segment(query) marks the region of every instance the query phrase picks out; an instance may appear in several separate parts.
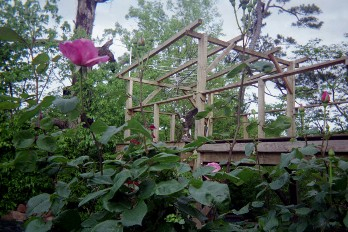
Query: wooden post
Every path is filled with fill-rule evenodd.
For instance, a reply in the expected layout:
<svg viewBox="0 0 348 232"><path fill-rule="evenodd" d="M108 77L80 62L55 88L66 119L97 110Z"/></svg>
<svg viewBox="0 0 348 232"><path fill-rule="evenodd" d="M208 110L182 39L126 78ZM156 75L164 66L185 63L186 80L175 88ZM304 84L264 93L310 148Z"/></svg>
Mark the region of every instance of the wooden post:
<svg viewBox="0 0 348 232"><path fill-rule="evenodd" d="M291 137L295 137L296 135L296 129L294 113L295 105L295 77L293 74L292 76L284 77L287 78L287 79L291 89L292 89L292 92L287 91L287 106L286 115L291 118L291 125L287 132L288 136ZM288 68L288 71L291 71L295 69L295 62L291 62L291 64Z"/></svg>
<svg viewBox="0 0 348 232"><path fill-rule="evenodd" d="M249 137L246 127L248 126L248 116L246 115L242 115L242 119L243 131L243 137L244 139L248 139Z"/></svg>
<svg viewBox="0 0 348 232"><path fill-rule="evenodd" d="M265 81L261 79L259 79L258 82L258 138L264 138L265 136L263 129L265 122Z"/></svg>
<svg viewBox="0 0 348 232"><path fill-rule="evenodd" d="M132 99L133 95L133 80L128 80L126 84L126 93L128 96L127 100L126 101L125 118L125 122L129 121L132 118L133 112L134 111L130 109L133 107L133 103ZM126 138L130 136L130 130L128 129L124 131L124 138Z"/></svg>
<svg viewBox="0 0 348 232"><path fill-rule="evenodd" d="M170 142L174 142L175 140L175 135L176 115L174 114L171 115L170 128Z"/></svg>
<svg viewBox="0 0 348 232"><path fill-rule="evenodd" d="M153 131L154 139L153 137L153 142L158 142L159 140L159 129L160 125L159 120L159 106L158 104L154 104L153 111L154 109L154 123L155 129Z"/></svg>
<svg viewBox="0 0 348 232"><path fill-rule="evenodd" d="M197 85L195 98L196 106L198 110L198 112L204 111L205 107L205 95L202 93L205 91L206 85L206 79L207 75L206 71L207 65L207 43L208 43L206 34L205 34L199 39L198 50L198 55L197 76ZM199 136L204 136L204 119L200 119L202 120L195 120L195 139Z"/></svg>
<svg viewBox="0 0 348 232"><path fill-rule="evenodd" d="M211 111L208 115L207 124L207 128L208 132L205 134L208 136L212 136L213 134L213 111ZM213 105L214 101L214 93L210 93L212 94L209 94L208 101L208 105Z"/></svg>

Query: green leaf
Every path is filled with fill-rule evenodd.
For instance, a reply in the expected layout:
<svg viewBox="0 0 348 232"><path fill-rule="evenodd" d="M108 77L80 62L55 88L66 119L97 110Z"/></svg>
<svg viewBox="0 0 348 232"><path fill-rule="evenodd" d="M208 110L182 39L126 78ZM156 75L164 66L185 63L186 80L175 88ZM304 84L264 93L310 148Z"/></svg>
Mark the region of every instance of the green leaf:
<svg viewBox="0 0 348 232"><path fill-rule="evenodd" d="M51 230L52 225L52 221L49 221L45 223L42 218L36 218L38 219L31 220L27 226L25 230L25 232L46 232ZM1 36L1 31L0 34Z"/></svg>
<svg viewBox="0 0 348 232"><path fill-rule="evenodd" d="M84 161L89 160L89 156L81 156L77 158L68 162L67 165L74 167L78 167L80 165L84 163Z"/></svg>
<svg viewBox="0 0 348 232"><path fill-rule="evenodd" d="M161 163L172 162L176 162L180 161L180 156L171 154L161 153L159 154L158 154L151 158L150 161Z"/></svg>
<svg viewBox="0 0 348 232"><path fill-rule="evenodd" d="M95 227L98 223L98 221L104 220L108 213L107 211L98 211L100 212L93 213L84 221L81 224L81 226L85 228L88 227Z"/></svg>
<svg viewBox="0 0 348 232"><path fill-rule="evenodd" d="M126 129L129 129L134 132L137 133L139 133L143 135L147 138L152 140L152 136L149 131L143 125L139 123L136 119L132 118L131 120L127 121L125 130Z"/></svg>
<svg viewBox="0 0 348 232"><path fill-rule="evenodd" d="M128 169L124 169L116 175L113 181L114 181L114 185L112 186L110 191L107 197L107 199L111 199L118 190L125 182L128 178L131 178L131 173Z"/></svg>
<svg viewBox="0 0 348 232"><path fill-rule="evenodd" d="M35 151L25 150L26 151L21 151L17 152L16 156L14 160L14 165L17 170L24 172L32 172L36 170L36 167L37 155Z"/></svg>
<svg viewBox="0 0 348 232"><path fill-rule="evenodd" d="M121 221L124 226L131 226L138 225L142 225L142 221L145 216L147 212L147 205L143 202L145 201L141 201L137 203L137 204L134 208L129 210L125 210L121 215Z"/></svg>
<svg viewBox="0 0 348 232"><path fill-rule="evenodd" d="M36 67L36 71L38 74L42 74L46 72L49 67L49 64L47 63L42 63L44 64L40 64Z"/></svg>
<svg viewBox="0 0 348 232"><path fill-rule="evenodd" d="M208 142L213 143L214 143L214 141L209 139L206 137L198 136L198 138L194 141L190 143L185 145L184 148L190 148L194 149L198 148L204 144Z"/></svg>
<svg viewBox="0 0 348 232"><path fill-rule="evenodd" d="M0 40L5 41L20 42L25 43L25 41L22 37L18 35L19 34L10 28L6 27L0 27Z"/></svg>
<svg viewBox="0 0 348 232"><path fill-rule="evenodd" d="M33 59L32 64L35 65L43 64L48 63L50 59L47 53L41 53L39 54Z"/></svg>
<svg viewBox="0 0 348 232"><path fill-rule="evenodd" d="M249 203L243 207L239 210L238 211L234 209L233 208L232 212L237 215L241 215L245 214L249 212Z"/></svg>
<svg viewBox="0 0 348 232"><path fill-rule="evenodd" d="M57 55L50 60L53 62L57 62L61 57L61 55Z"/></svg>
<svg viewBox="0 0 348 232"><path fill-rule="evenodd" d="M68 198L71 192L70 188L69 190L69 185L67 183L60 181L58 181L56 185L56 191L59 196L64 198Z"/></svg>
<svg viewBox="0 0 348 232"><path fill-rule="evenodd" d="M338 165L338 167L344 171L347 171L348 169L348 162L341 160L339 160Z"/></svg>
<svg viewBox="0 0 348 232"><path fill-rule="evenodd" d="M63 229L66 231L74 231L74 230L79 228L81 223L81 218L77 209L69 209L64 211L59 215L59 216L54 219L54 224L59 226L59 228Z"/></svg>
<svg viewBox="0 0 348 232"><path fill-rule="evenodd" d="M106 194L110 189L111 188L107 188L107 189L100 190L96 192L91 193L85 196L79 203L78 207L79 207L85 204L90 201L100 197Z"/></svg>
<svg viewBox="0 0 348 232"><path fill-rule="evenodd" d="M93 122L90 128L93 132L97 134L104 133L108 128L108 127L105 123L100 120L95 120L97 121Z"/></svg>
<svg viewBox="0 0 348 232"><path fill-rule="evenodd" d="M79 101L77 97L76 96L69 99L65 99L57 97L53 102L53 104L57 106L60 111L65 114L66 113L73 111L76 107Z"/></svg>
<svg viewBox="0 0 348 232"><path fill-rule="evenodd" d="M264 201L253 201L252 203L252 207L256 208L260 208L264 206Z"/></svg>
<svg viewBox="0 0 348 232"><path fill-rule="evenodd" d="M53 101L57 98L54 96L48 96L44 97L44 98L40 104L40 107L45 108L46 108L52 105Z"/></svg>
<svg viewBox="0 0 348 232"><path fill-rule="evenodd" d="M34 197L30 198L27 204L27 208L26 213L28 216L35 215L41 215L48 212L51 206L50 195L51 194L43 193Z"/></svg>
<svg viewBox="0 0 348 232"><path fill-rule="evenodd" d="M319 152L319 149L317 148L313 145L309 145L302 148L299 148L299 151L304 155L308 156L312 156Z"/></svg>
<svg viewBox="0 0 348 232"><path fill-rule="evenodd" d="M300 216L308 216L308 215L311 211L311 209L306 207L302 207L302 208L295 209L295 213Z"/></svg>
<svg viewBox="0 0 348 232"><path fill-rule="evenodd" d="M283 131L291 127L291 118L283 115L279 115L276 120L272 120L268 123L267 123L263 129L267 136L272 137L279 137Z"/></svg>
<svg viewBox="0 0 348 232"><path fill-rule="evenodd" d="M296 156L296 152L294 149L292 152L288 153L281 153L279 168L281 168L281 169L288 166L290 164L291 160L295 158Z"/></svg>
<svg viewBox="0 0 348 232"><path fill-rule="evenodd" d="M142 182L141 183L139 186L138 197L140 199L146 199L150 197L155 193L156 185L155 181L151 179L150 179Z"/></svg>
<svg viewBox="0 0 348 232"><path fill-rule="evenodd" d="M247 67L249 66L245 63L240 63L242 64L239 64L232 69L227 75L226 78L233 78L240 73Z"/></svg>
<svg viewBox="0 0 348 232"><path fill-rule="evenodd" d="M185 163L179 163L179 166L176 167L176 172L179 174L181 174L191 171L191 168L189 164Z"/></svg>
<svg viewBox="0 0 348 232"><path fill-rule="evenodd" d="M47 160L48 162L61 163L66 163L68 160L69 159L63 156L51 156L50 157L49 156Z"/></svg>
<svg viewBox="0 0 348 232"><path fill-rule="evenodd" d="M346 228L348 228L348 210L343 220L343 222Z"/></svg>
<svg viewBox="0 0 348 232"><path fill-rule="evenodd" d="M40 122L40 128L45 129L43 130L48 130L52 128L53 126L53 122L52 118L48 117L43 118Z"/></svg>
<svg viewBox="0 0 348 232"><path fill-rule="evenodd" d="M2 102L0 102L0 110L9 110L18 108L20 105L20 103L17 103L6 101Z"/></svg>
<svg viewBox="0 0 348 232"><path fill-rule="evenodd" d="M276 190L281 188L287 183L288 183L290 177L288 173L289 172L284 172L282 175L275 180L270 183L269 185L272 190Z"/></svg>
<svg viewBox="0 0 348 232"><path fill-rule="evenodd" d="M212 173L212 171L216 168L209 166L201 166L199 167L195 170L194 171L192 174L194 178L199 178L205 175Z"/></svg>
<svg viewBox="0 0 348 232"><path fill-rule="evenodd" d="M271 72L274 67L274 64L272 62L264 61L257 61L250 65L250 68L255 69L260 72L264 72L267 73Z"/></svg>
<svg viewBox="0 0 348 232"><path fill-rule="evenodd" d="M188 185L189 181L186 179L182 179L182 181L180 182L176 180L172 179L173 180L163 181L157 184L156 189L155 191L156 195L169 195L178 192L182 190Z"/></svg>
<svg viewBox="0 0 348 232"><path fill-rule="evenodd" d="M208 115L212 110L212 109L208 110L207 110L199 112L195 115L195 119L198 120L202 119L207 117Z"/></svg>
<svg viewBox="0 0 348 232"><path fill-rule="evenodd" d="M123 232L123 226L119 224L119 221L115 220L107 220L98 224L93 228L91 232Z"/></svg>
<svg viewBox="0 0 348 232"><path fill-rule="evenodd" d="M40 106L38 105L35 106L30 108L25 111L24 110L18 120L18 123L21 124L28 121L30 119L40 112Z"/></svg>
<svg viewBox="0 0 348 232"><path fill-rule="evenodd" d="M14 135L13 142L14 146L17 148L26 148L31 146L35 140L35 136L30 132L32 131L27 130L23 130Z"/></svg>
<svg viewBox="0 0 348 232"><path fill-rule="evenodd" d="M254 151L255 147L255 144L253 143L249 143L245 145L245 154L246 156L250 156Z"/></svg>
<svg viewBox="0 0 348 232"><path fill-rule="evenodd" d="M179 211L180 211L184 213L193 217L194 218L196 218L202 222L206 220L208 219L203 215L201 211L200 211L196 208L191 205L190 202L184 201L180 199L178 199L177 206Z"/></svg>
<svg viewBox="0 0 348 232"><path fill-rule="evenodd" d="M123 125L119 127L118 128L114 126L111 126L107 127L106 131L103 133L99 141L103 144L107 145L106 144L108 143L112 136L121 131L125 128L125 125Z"/></svg>
<svg viewBox="0 0 348 232"><path fill-rule="evenodd" d="M42 135L39 136L36 142L37 145L39 149L44 150L50 152L54 152L57 148L56 144L56 140L55 138L50 136L46 136L42 134Z"/></svg>
<svg viewBox="0 0 348 232"><path fill-rule="evenodd" d="M228 207L230 200L230 195L228 186L225 184L220 183L211 181L204 181L201 187L200 188L196 188L191 185L189 188L189 192L194 199L200 203L204 205L212 206L213 205L217 205L219 209L220 208L224 207L222 208Z"/></svg>

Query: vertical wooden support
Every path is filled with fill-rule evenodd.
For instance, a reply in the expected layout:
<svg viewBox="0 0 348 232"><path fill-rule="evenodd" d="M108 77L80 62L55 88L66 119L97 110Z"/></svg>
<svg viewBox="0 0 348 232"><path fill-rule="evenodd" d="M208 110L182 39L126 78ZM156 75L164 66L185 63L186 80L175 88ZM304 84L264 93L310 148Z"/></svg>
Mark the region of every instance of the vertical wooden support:
<svg viewBox="0 0 348 232"><path fill-rule="evenodd" d="M158 104L154 104L153 111L154 109L154 123L153 121L155 128L153 131L154 139L153 137L153 142L158 142L159 140L159 129L160 125L159 118L159 106Z"/></svg>
<svg viewBox="0 0 348 232"><path fill-rule="evenodd" d="M174 142L175 140L175 131L176 119L176 115L174 114L171 115L170 126L170 142Z"/></svg>
<svg viewBox="0 0 348 232"><path fill-rule="evenodd" d="M133 92L133 80L128 80L126 84L126 93L128 96L127 100L126 101L125 118L125 122L129 121L132 118L133 112L134 111L130 110L133 106L133 100L132 102ZM128 129L124 131L124 138L126 138L130 136L130 130Z"/></svg>
<svg viewBox="0 0 348 232"><path fill-rule="evenodd" d="M213 134L213 111L212 111L208 114L207 125L207 130L208 130L206 134L208 136L212 136ZM214 101L214 93L210 93L212 94L209 94L208 101L208 105L213 105Z"/></svg>
<svg viewBox="0 0 348 232"><path fill-rule="evenodd" d="M263 129L265 122L265 81L261 79L259 79L258 84L258 138L264 138L265 136Z"/></svg>
<svg viewBox="0 0 348 232"><path fill-rule="evenodd" d="M248 139L249 137L246 127L248 126L248 116L246 115L242 115L242 119L243 131L243 137L244 139Z"/></svg>
<svg viewBox="0 0 348 232"><path fill-rule="evenodd" d="M207 72L206 74L207 64L207 46L208 42L206 34L203 34L202 38L199 39L198 50L198 54L197 75L197 85L195 98L196 106L198 110L198 112L204 111L205 107L205 95L201 94L205 91L206 87L206 80ZM204 123L205 119L201 119L199 120L195 120L195 139L199 136L204 136Z"/></svg>
<svg viewBox="0 0 348 232"><path fill-rule="evenodd" d="M286 115L291 118L291 125L287 132L288 136L291 137L295 137L296 135L296 129L294 113L295 107L295 76L293 75L288 77L287 76L288 84L289 84L291 89L292 89L292 92L287 91L287 104ZM290 66L288 67L288 71L291 71L295 69L295 62L291 62Z"/></svg>

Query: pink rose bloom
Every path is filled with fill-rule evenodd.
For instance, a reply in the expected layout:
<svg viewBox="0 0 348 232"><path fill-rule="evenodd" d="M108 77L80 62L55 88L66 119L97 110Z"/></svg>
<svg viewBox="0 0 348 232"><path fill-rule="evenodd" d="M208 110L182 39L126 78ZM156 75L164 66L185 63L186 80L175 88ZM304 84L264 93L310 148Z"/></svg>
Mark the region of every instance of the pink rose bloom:
<svg viewBox="0 0 348 232"><path fill-rule="evenodd" d="M107 56L98 56L98 50L94 45L94 44L91 40L85 39L76 39L78 40L71 41L67 41L59 44L59 49L63 54L66 57L73 63L76 65L80 66L91 67L96 64L107 62L110 58Z"/></svg>
<svg viewBox="0 0 348 232"><path fill-rule="evenodd" d="M221 170L221 168L219 164L214 162L210 163L209 162L206 166L214 167L215 169L211 172L217 172Z"/></svg>
<svg viewBox="0 0 348 232"><path fill-rule="evenodd" d="M330 96L328 92L327 91L323 91L321 98L322 103L329 103L330 101Z"/></svg>

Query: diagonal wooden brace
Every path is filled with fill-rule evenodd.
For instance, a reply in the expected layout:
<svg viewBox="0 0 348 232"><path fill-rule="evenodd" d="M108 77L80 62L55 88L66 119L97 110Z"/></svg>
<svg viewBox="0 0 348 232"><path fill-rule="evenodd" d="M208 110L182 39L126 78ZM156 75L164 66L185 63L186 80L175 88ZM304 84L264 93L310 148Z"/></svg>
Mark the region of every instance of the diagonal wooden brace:
<svg viewBox="0 0 348 232"><path fill-rule="evenodd" d="M271 60L275 66L276 69L278 73L282 73L283 71L283 70L280 66L278 62L274 56L273 54L269 54L268 56ZM282 77L283 82L284 81L287 91L291 94L293 94L293 90L290 85L290 84L287 79L286 77Z"/></svg>

